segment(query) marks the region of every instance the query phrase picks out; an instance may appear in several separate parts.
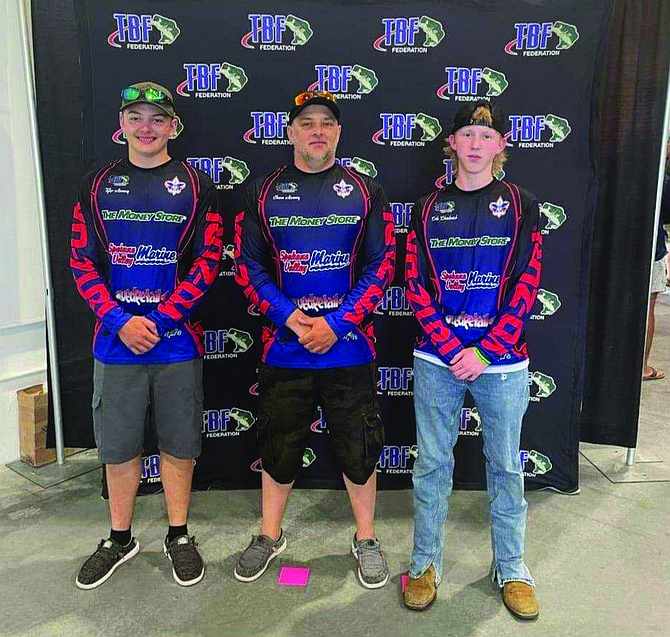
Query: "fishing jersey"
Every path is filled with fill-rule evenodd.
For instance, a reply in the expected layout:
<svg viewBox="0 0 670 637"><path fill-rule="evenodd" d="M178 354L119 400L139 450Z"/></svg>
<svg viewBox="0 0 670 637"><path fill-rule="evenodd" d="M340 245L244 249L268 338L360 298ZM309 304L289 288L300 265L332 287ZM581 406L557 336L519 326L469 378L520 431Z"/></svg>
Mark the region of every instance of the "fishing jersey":
<svg viewBox="0 0 670 637"><path fill-rule="evenodd" d="M395 241L393 220L387 198L381 186L369 178L337 164L320 173L306 173L293 166L285 166L253 182L247 189L244 209L235 220L235 245L236 281L243 289L245 295L274 325L263 329L263 362L273 366L297 368L329 368L365 364L375 359L374 334L370 315L381 301L385 290L393 279L395 263ZM311 317L323 316L339 339L326 354L313 354L300 344L294 332L285 326L287 319L298 308Z"/></svg>
<svg viewBox="0 0 670 637"><path fill-rule="evenodd" d="M199 323L189 321L189 317L217 275L222 251L222 223L220 214L214 208L214 187L208 176L183 162L172 160L156 168L142 169L122 158L83 177L73 215L70 264L78 290L98 318L93 339L93 356L104 363L168 363L192 359L203 355L202 332ZM135 315L145 316L155 323L161 339L147 354L134 355L116 335L120 328Z"/></svg>
<svg viewBox="0 0 670 637"><path fill-rule="evenodd" d="M495 180L488 185L475 191L462 191L454 184L423 197L415 205L407 241L406 267L407 299L423 330L415 345L415 355L439 364L448 364L457 353L466 347L476 347L480 355L490 363L484 373L511 371L528 367L528 354L523 327L535 302L541 273L542 239L539 230L539 205L535 196L512 183Z"/></svg>

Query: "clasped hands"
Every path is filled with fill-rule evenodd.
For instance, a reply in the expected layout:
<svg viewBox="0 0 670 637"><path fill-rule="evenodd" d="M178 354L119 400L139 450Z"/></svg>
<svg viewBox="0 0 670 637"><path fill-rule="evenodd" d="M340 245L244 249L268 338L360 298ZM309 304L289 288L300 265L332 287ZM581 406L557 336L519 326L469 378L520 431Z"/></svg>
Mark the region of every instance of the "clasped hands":
<svg viewBox="0 0 670 637"><path fill-rule="evenodd" d="M324 317L310 317L303 313L300 309L296 309L289 317L285 325L294 332L298 337L299 343L312 353L319 354L323 354L327 353L338 339L338 338Z"/></svg>

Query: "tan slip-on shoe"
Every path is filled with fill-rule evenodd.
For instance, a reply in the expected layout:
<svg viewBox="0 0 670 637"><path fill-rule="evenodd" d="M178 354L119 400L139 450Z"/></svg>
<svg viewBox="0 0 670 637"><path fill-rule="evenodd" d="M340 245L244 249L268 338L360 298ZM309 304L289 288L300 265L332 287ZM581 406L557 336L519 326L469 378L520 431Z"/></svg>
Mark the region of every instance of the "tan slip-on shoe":
<svg viewBox="0 0 670 637"><path fill-rule="evenodd" d="M504 584L502 593L503 603L512 614L516 617L523 620L535 620L539 615L539 606L535 595L534 588L525 582L515 581L511 581Z"/></svg>
<svg viewBox="0 0 670 637"><path fill-rule="evenodd" d="M432 564L419 578L408 577L403 597L404 605L409 609L417 611L422 611L428 608L432 604L436 597L437 591L435 570Z"/></svg>

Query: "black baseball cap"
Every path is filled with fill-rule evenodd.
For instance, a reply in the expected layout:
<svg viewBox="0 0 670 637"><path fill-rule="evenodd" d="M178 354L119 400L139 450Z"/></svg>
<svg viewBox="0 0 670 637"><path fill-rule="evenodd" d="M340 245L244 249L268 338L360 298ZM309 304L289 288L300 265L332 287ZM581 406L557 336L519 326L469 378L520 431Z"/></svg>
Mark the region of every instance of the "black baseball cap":
<svg viewBox="0 0 670 637"><path fill-rule="evenodd" d="M294 104L289 112L288 123L291 124L294 119L308 106L315 105L323 105L330 109L338 122L340 121L340 110L334 95L327 91L315 91L305 91L297 95L294 99Z"/></svg>
<svg viewBox="0 0 670 637"><path fill-rule="evenodd" d="M484 126L492 128L498 132L504 137L506 133L506 123L504 114L501 109L497 105L490 101L484 100L478 100L480 101L468 103L460 108L455 115L450 134L451 136L458 130L466 126L475 125ZM490 115L490 119L481 117L475 118L474 115L477 110L482 107L488 109Z"/></svg>
<svg viewBox="0 0 670 637"><path fill-rule="evenodd" d="M175 117L174 101L171 92L164 87L154 82L146 81L133 84L121 90L121 111L134 104L143 103L154 105L170 117Z"/></svg>

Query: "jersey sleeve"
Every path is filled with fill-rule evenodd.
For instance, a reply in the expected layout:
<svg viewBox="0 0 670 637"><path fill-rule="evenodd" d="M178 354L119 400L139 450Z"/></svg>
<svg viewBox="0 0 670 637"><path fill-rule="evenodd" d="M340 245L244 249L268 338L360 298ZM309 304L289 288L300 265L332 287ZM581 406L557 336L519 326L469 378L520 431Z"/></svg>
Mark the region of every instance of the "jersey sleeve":
<svg viewBox="0 0 670 637"><path fill-rule="evenodd" d="M198 200L196 206L194 230L192 238L192 247L193 263L185 277L180 281L168 298L160 303L147 317L155 323L161 336L188 319L215 280L219 270L223 246L223 225L221 215L215 202L215 189L213 183L201 176L200 186L203 190L197 194Z"/></svg>
<svg viewBox="0 0 670 637"><path fill-rule="evenodd" d="M242 289L245 296L251 302L278 327L283 327L296 307L279 288L269 273L268 268L272 258L270 245L262 230L258 209L258 186L253 184L247 189L242 211L235 218L235 280Z"/></svg>
<svg viewBox="0 0 670 637"><path fill-rule="evenodd" d="M363 242L363 254L365 261L360 275L354 287L346 296L343 303L335 312L325 315L325 319L340 340L355 327L361 324L376 308L383 298L384 292L393 280L395 269L395 238L393 218L388 200L381 186L375 183L370 196L370 205Z"/></svg>
<svg viewBox="0 0 670 637"><path fill-rule="evenodd" d="M523 333L524 327L536 300L541 274L542 246L542 238L539 228L539 204L536 198L526 195L522 201L522 216L519 226L516 251L510 264L509 271L504 274L507 280L503 282L502 289L507 291L494 321L476 347L490 363L500 362L519 341Z"/></svg>
<svg viewBox="0 0 670 637"><path fill-rule="evenodd" d="M443 309L429 291L433 286L430 281L428 261L428 249L423 224L423 205L427 202L421 200L415 204L407 240L405 267L405 277L407 289L406 297L411 308L415 315L424 334L436 350L442 360L448 365L455 355L463 349L463 345L449 326Z"/></svg>
<svg viewBox="0 0 670 637"><path fill-rule="evenodd" d="M113 297L105 275L106 265L105 247L98 236L90 205L92 181L89 177L85 177L80 184L78 199L74 207L70 243L70 266L78 292L82 296L96 316L106 329L114 335L132 318L132 314L125 312Z"/></svg>

